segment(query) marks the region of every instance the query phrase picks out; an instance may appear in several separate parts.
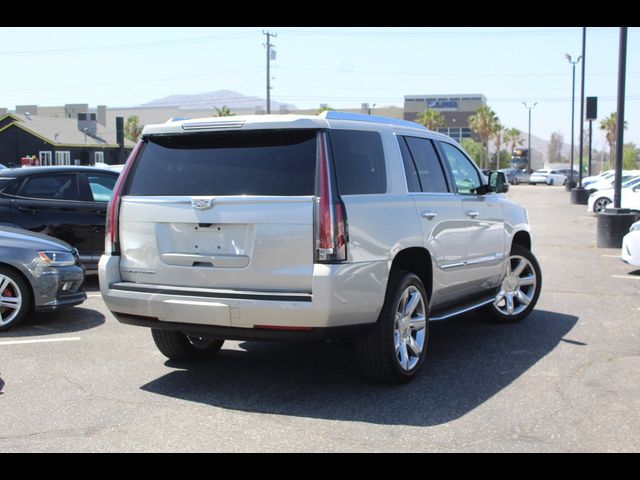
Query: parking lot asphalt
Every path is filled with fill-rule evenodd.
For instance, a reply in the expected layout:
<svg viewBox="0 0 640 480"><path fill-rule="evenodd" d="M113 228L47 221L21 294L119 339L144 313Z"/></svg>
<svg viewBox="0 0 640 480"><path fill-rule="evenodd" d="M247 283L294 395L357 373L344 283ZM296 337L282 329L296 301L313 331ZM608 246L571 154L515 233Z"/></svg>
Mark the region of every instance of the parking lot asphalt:
<svg viewBox="0 0 640 480"><path fill-rule="evenodd" d="M99 294L96 276L87 277L88 301L70 311L35 315L19 328L0 334L0 377L5 384L0 397L0 452L243 451L498 451L640 451L640 273L619 260L619 250L596 248L596 219L581 205L570 205L568 192L561 187L518 185L506 195L528 208L534 239L534 249L543 270L543 288L536 310L523 322L512 325L491 325L474 313L433 324L425 368L412 384L396 387L373 384L360 378L351 347L347 342L308 344L284 343L226 342L218 358L195 366L168 361L155 349L149 330L119 324L107 310Z"/></svg>

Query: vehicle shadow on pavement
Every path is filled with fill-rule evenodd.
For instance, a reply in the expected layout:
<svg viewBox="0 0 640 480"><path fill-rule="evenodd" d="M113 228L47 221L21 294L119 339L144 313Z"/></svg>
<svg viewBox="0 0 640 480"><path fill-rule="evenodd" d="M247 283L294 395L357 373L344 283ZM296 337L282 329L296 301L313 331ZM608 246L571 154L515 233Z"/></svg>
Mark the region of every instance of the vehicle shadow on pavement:
<svg viewBox="0 0 640 480"><path fill-rule="evenodd" d="M228 409L282 415L394 425L427 426L445 423L465 415L505 388L556 347L577 322L578 317L546 311L536 311L519 324L499 325L486 323L473 313L452 320L432 324L429 348L423 370L411 384L399 386L378 385L364 380L359 374L351 342L288 343L244 342L239 345L247 351L222 349L218 357L202 364L190 365L169 361L165 365L177 369L141 387L144 391Z"/></svg>
<svg viewBox="0 0 640 480"><path fill-rule="evenodd" d="M0 332L0 338L44 336L45 335L72 333L86 330L100 326L105 322L105 318L103 314L95 310L78 307L74 307L68 309L49 312L37 312L33 313L22 322L10 330L5 332Z"/></svg>

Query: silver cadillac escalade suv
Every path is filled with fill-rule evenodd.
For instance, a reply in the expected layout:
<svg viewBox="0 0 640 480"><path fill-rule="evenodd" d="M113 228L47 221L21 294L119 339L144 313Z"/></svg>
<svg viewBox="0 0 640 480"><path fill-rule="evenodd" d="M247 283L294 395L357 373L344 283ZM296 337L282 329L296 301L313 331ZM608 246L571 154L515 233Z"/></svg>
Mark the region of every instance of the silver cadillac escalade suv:
<svg viewBox="0 0 640 480"><path fill-rule="evenodd" d="M526 210L500 195L507 189L502 172L491 172L488 181L455 140L408 121L330 111L317 116L272 115L184 120L146 126L118 181L108 209L106 245L99 266L100 289L106 305L120 322L151 328L154 341L163 355L178 360L206 359L216 355L225 340L354 338L362 372L373 379L402 384L414 377L425 358L430 323L472 310L500 322L520 321L533 310L541 289L541 270L531 250L531 239Z"/></svg>

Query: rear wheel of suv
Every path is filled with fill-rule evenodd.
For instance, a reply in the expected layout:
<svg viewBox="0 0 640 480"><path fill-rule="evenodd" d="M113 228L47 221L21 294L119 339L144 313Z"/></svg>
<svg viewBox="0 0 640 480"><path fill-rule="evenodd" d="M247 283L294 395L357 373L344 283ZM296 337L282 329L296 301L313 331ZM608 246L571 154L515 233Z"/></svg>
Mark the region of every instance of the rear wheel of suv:
<svg viewBox="0 0 640 480"><path fill-rule="evenodd" d="M358 339L356 343L357 357L363 373L369 378L388 383L400 384L410 381L415 375L424 361L428 339L429 327L428 297L421 281L415 274L404 271L394 271L391 275L384 305L374 329L365 337Z"/></svg>
<svg viewBox="0 0 640 480"><path fill-rule="evenodd" d="M175 360L206 360L215 356L222 347L224 340L212 339L191 335L187 335L178 331L159 329L152 329L152 334L154 342L161 353L170 359Z"/></svg>
<svg viewBox="0 0 640 480"><path fill-rule="evenodd" d="M493 302L483 309L490 320L502 323L513 323L522 320L534 309L540 293L542 280L541 271L536 258L529 249L517 244L513 244L509 258L509 270L502 282L501 287Z"/></svg>

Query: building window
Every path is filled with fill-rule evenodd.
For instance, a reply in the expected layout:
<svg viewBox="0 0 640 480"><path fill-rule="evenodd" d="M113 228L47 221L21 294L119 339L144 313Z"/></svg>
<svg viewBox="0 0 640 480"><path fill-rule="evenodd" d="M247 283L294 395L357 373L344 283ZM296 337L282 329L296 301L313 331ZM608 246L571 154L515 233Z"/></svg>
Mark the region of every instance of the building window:
<svg viewBox="0 0 640 480"><path fill-rule="evenodd" d="M94 163L104 163L104 152L94 152Z"/></svg>
<svg viewBox="0 0 640 480"><path fill-rule="evenodd" d="M57 151L59 152L55 152L55 165L69 165L71 164L70 153L69 151Z"/></svg>
<svg viewBox="0 0 640 480"><path fill-rule="evenodd" d="M40 165L44 166L48 166L52 165L52 152L50 151L40 151L39 154Z"/></svg>

